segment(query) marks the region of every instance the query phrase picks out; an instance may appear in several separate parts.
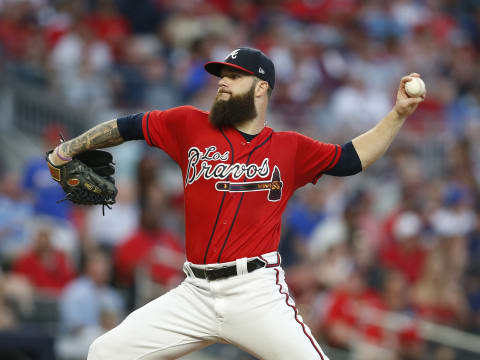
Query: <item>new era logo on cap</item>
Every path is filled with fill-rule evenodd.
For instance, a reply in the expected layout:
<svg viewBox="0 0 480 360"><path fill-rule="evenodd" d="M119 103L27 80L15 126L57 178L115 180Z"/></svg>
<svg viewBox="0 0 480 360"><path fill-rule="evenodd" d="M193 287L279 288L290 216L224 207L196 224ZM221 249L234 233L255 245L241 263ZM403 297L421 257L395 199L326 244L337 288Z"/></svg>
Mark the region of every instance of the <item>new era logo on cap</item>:
<svg viewBox="0 0 480 360"><path fill-rule="evenodd" d="M242 47L234 50L227 56L224 62L208 62L205 66L206 71L216 76L220 77L222 68L226 66L242 70L263 80L268 82L270 86L273 90L275 82L275 71L273 62L261 51L257 49L246 47Z"/></svg>

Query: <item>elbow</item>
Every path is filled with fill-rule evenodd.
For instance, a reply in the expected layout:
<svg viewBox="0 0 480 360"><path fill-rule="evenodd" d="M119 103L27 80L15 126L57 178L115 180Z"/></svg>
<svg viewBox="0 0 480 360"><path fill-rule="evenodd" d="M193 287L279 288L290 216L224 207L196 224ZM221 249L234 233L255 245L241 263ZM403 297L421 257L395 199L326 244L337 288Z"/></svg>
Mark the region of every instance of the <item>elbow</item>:
<svg viewBox="0 0 480 360"><path fill-rule="evenodd" d="M383 156L384 152L377 154L368 158L360 158L361 163L362 167L362 171L366 170L369 167L374 164L377 160Z"/></svg>
<svg viewBox="0 0 480 360"><path fill-rule="evenodd" d="M362 171L364 171L374 163L376 161L365 161L367 160L363 161L362 159L361 163Z"/></svg>

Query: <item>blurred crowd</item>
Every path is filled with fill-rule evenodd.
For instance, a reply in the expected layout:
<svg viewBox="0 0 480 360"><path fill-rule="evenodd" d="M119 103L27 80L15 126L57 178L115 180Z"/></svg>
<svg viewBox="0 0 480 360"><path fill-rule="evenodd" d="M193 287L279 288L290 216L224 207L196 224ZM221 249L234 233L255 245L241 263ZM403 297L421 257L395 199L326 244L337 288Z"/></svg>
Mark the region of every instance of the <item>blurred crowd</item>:
<svg viewBox="0 0 480 360"><path fill-rule="evenodd" d="M79 112L109 110L117 115L190 104L209 110L219 80L203 71L205 61L223 59L231 50L244 45L260 48L274 60L277 76L267 123L276 130L295 130L326 142L345 143L369 128L391 109L400 78L411 72L419 72L427 85L427 99L409 120L387 155L367 172L351 178L323 177L316 186L306 186L293 197L284 217L280 251L292 294L315 335L330 346L355 351L359 359L469 359L465 353L426 340L420 324L423 319L480 335L480 4L474 0L202 0L0 0L0 72L41 91L50 91ZM53 359L82 359L92 339L116 325L131 310L181 282L184 253L183 202L181 182L168 157L141 144L130 172L117 180L119 191L117 204L102 217L100 208L76 207L63 201L63 191L50 177L41 154L33 154L20 174L1 168L0 195L0 358L22 359L26 351L32 359ZM59 130L69 133L62 123L44 129L44 150L55 147ZM388 325L391 313L404 315L407 320Z"/></svg>

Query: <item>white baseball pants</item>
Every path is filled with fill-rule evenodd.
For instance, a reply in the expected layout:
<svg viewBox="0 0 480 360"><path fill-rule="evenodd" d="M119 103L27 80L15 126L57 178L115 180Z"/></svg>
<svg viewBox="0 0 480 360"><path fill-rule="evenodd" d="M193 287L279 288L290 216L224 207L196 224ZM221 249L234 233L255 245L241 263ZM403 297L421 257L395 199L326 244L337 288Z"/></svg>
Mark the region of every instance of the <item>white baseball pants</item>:
<svg viewBox="0 0 480 360"><path fill-rule="evenodd" d="M214 343L227 343L232 344L260 359L273 360L290 360L294 359L311 360L329 360L325 355L298 313L293 300L289 295L278 253L263 254L261 258L268 263L267 267L247 273L247 258L237 260L230 264L236 264L239 275L225 279L211 281L195 278L189 267L191 263L185 262L184 269L188 277L178 287L131 313L120 325L96 339L89 348L88 360L152 360L175 359ZM209 267L225 265L209 265Z"/></svg>

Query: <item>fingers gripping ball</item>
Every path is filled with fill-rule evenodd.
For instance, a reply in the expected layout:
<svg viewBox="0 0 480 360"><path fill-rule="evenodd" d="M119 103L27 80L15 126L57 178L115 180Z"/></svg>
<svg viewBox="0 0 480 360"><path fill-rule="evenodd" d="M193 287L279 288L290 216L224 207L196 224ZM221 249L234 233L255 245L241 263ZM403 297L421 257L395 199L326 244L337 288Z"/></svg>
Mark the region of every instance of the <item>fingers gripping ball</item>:
<svg viewBox="0 0 480 360"><path fill-rule="evenodd" d="M421 78L417 77L412 77L411 80L405 83L405 90L409 97L419 97L425 94L426 89L425 84Z"/></svg>
<svg viewBox="0 0 480 360"><path fill-rule="evenodd" d="M69 200L76 204L87 205L104 205L108 207L114 204L117 193L114 180L112 176L115 170L113 166L113 159L111 154L107 152L99 150L88 151L74 157L71 161L60 166L55 166L49 159L49 155L52 151L47 152L46 159L52 178L60 184L66 194L66 200Z"/></svg>

